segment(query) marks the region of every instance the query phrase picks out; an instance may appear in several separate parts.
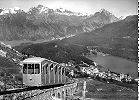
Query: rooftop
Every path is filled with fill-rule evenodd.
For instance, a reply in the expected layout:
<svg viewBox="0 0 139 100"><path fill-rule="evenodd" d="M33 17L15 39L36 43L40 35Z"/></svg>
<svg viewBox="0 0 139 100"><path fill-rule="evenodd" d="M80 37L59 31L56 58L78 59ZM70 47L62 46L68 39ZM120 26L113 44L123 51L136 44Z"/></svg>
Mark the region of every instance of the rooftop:
<svg viewBox="0 0 139 100"><path fill-rule="evenodd" d="M28 58L24 60L23 59L23 63L39 63L45 60L45 58L38 57L34 57L32 58Z"/></svg>

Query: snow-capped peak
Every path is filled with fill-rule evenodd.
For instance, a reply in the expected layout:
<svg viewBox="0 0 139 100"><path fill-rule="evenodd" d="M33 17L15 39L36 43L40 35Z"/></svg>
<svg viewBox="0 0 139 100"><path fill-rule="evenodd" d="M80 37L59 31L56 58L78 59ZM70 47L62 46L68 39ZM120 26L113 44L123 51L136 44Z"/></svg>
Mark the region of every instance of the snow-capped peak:
<svg viewBox="0 0 139 100"><path fill-rule="evenodd" d="M55 12L60 13L74 13L68 10L63 8L58 8L60 9L56 9Z"/></svg>
<svg viewBox="0 0 139 100"><path fill-rule="evenodd" d="M107 12L107 10L103 9L101 9L100 12Z"/></svg>
<svg viewBox="0 0 139 100"><path fill-rule="evenodd" d="M13 14L17 13L18 9L19 10L21 9L19 7L15 7L13 8L1 8L2 10L0 14L1 15L9 14L9 13Z"/></svg>
<svg viewBox="0 0 139 100"><path fill-rule="evenodd" d="M73 16L71 15L80 16L87 16L81 13L73 12L69 10L62 8L57 9L53 9L46 7L42 5L37 5L39 6L30 8L28 12L30 13L33 9L35 12L35 9L37 13L53 13L62 15Z"/></svg>
<svg viewBox="0 0 139 100"><path fill-rule="evenodd" d="M44 5L38 5L37 8L39 9L40 13L44 12L48 12L49 10L49 8L47 7L42 6Z"/></svg>
<svg viewBox="0 0 139 100"><path fill-rule="evenodd" d="M110 12L104 9L102 9L98 12L103 13L105 13L107 15L112 15Z"/></svg>
<svg viewBox="0 0 139 100"><path fill-rule="evenodd" d="M49 8L42 5L38 5L37 7L33 7L28 10L28 14L29 13L36 10L37 13L48 13L48 12L50 9Z"/></svg>
<svg viewBox="0 0 139 100"><path fill-rule="evenodd" d="M70 16L74 15L77 16L85 16L81 13L73 12L69 10L62 8L58 8L60 9L56 9L55 12L59 14Z"/></svg>

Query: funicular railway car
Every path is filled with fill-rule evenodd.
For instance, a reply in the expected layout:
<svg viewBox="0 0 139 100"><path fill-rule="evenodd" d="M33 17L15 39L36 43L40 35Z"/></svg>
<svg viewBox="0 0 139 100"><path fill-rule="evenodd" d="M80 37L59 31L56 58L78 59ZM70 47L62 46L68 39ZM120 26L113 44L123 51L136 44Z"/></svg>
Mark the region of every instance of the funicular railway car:
<svg viewBox="0 0 139 100"><path fill-rule="evenodd" d="M23 84L27 86L41 86L48 85L61 84L65 84L67 81L67 77L65 75L65 67L60 65L60 64L44 58L38 57L34 57L32 58L28 58L23 61L23 68L22 66L23 74Z"/></svg>

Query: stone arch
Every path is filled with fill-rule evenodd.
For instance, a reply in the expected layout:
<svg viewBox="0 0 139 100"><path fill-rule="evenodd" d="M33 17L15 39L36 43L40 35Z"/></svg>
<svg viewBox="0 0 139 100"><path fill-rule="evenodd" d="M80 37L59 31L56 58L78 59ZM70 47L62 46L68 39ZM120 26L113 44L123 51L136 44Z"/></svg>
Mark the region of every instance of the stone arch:
<svg viewBox="0 0 139 100"><path fill-rule="evenodd" d="M61 97L62 95L62 100L65 96L65 91L63 89L61 95L62 93Z"/></svg>
<svg viewBox="0 0 139 100"><path fill-rule="evenodd" d="M56 96L55 92L51 94L53 95L51 96Z"/></svg>
<svg viewBox="0 0 139 100"><path fill-rule="evenodd" d="M56 95L54 90L51 90L51 96L56 96Z"/></svg>
<svg viewBox="0 0 139 100"><path fill-rule="evenodd" d="M58 99L59 98L61 98L61 95L59 91L57 94Z"/></svg>

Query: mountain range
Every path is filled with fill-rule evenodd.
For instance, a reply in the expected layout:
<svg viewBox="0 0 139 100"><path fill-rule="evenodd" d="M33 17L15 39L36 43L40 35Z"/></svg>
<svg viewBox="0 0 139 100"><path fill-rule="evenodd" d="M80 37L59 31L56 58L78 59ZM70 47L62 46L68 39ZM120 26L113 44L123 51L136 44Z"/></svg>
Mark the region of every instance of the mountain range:
<svg viewBox="0 0 139 100"><path fill-rule="evenodd" d="M123 20L116 22L108 24L104 26L93 31L80 34L77 35L69 38L65 38L61 40L62 39L50 41L45 43L41 43L26 45L24 45L20 44L22 45L14 48L17 49L17 50L26 54L29 54L42 57L49 58L49 56L53 60L57 62L66 61L64 60L68 61L72 59L77 60L82 56L82 53L84 53L88 52L87 48L85 47L90 46L98 50L101 52L112 55L121 57L132 60L137 60L137 41L138 37L137 22L137 15L133 15L135 16L129 16L127 17ZM56 48L55 46L56 44Z"/></svg>
<svg viewBox="0 0 139 100"><path fill-rule="evenodd" d="M90 32L107 24L111 24L110 23L119 21L120 19L116 17L111 13L104 9L101 9L100 11L90 15L84 15L80 13L74 12L61 8L54 10L47 7L45 7L42 5L38 5L37 7L33 7L31 8L26 12L17 7L11 9L7 9L1 8L0 11L0 40L31 40L46 39L50 40L55 38L64 37L71 35L74 35L79 34L85 32Z"/></svg>

